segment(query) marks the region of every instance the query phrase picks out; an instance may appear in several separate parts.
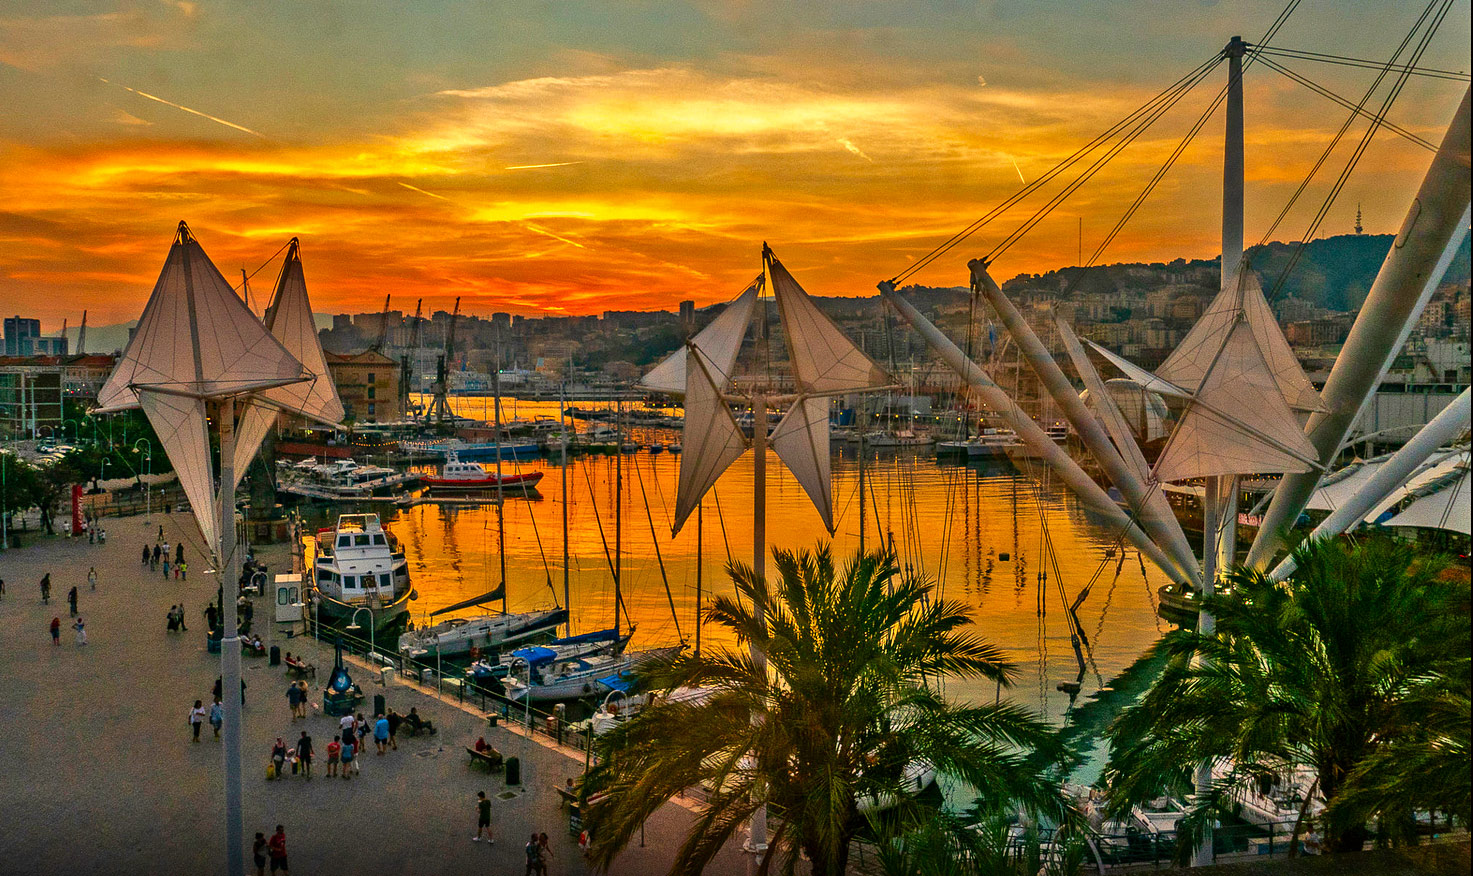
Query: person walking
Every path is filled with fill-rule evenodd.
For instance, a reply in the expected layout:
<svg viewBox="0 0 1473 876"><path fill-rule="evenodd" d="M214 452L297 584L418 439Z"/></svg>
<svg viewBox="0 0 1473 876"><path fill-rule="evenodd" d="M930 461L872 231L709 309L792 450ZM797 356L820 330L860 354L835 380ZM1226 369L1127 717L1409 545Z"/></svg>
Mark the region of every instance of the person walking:
<svg viewBox="0 0 1473 876"><path fill-rule="evenodd" d="M163 526L160 524L157 529L156 544L162 542L164 538Z"/></svg>
<svg viewBox="0 0 1473 876"><path fill-rule="evenodd" d="M550 847L549 835L543 831L538 837L539 850L541 858L539 872L542 876L546 876L550 859L554 856Z"/></svg>
<svg viewBox="0 0 1473 876"><path fill-rule="evenodd" d="M391 749L397 750L397 731L402 721L402 716L399 715L396 710L390 706L387 717L389 733L389 740Z"/></svg>
<svg viewBox="0 0 1473 876"><path fill-rule="evenodd" d="M253 864L256 869L256 876L265 876L265 870L267 863L267 840L263 832L256 832L252 850Z"/></svg>
<svg viewBox="0 0 1473 876"><path fill-rule="evenodd" d="M292 681L286 691L285 695L288 701L292 716L293 721L305 716L302 713L302 692L298 684Z"/></svg>
<svg viewBox="0 0 1473 876"><path fill-rule="evenodd" d="M149 560L150 552L148 545L145 543L142 548L142 553L141 564L146 566L150 564Z"/></svg>
<svg viewBox="0 0 1473 876"><path fill-rule="evenodd" d="M180 560L177 566L178 572L178 576L182 581L187 581L187 572L188 570L187 561Z"/></svg>
<svg viewBox="0 0 1473 876"><path fill-rule="evenodd" d="M356 717L355 726L355 732L357 736L357 740L356 753L360 755L366 751L366 741L370 730L370 726L362 713L358 713Z"/></svg>
<svg viewBox="0 0 1473 876"><path fill-rule="evenodd" d="M3 600L5 593L5 585L3 577L0 577L0 600Z"/></svg>
<svg viewBox="0 0 1473 876"><path fill-rule="evenodd" d="M287 748L282 738L277 737L271 752L271 763L272 765L271 776L277 779L283 778L284 772L284 768L287 758Z"/></svg>
<svg viewBox="0 0 1473 876"><path fill-rule="evenodd" d="M344 733L342 741L340 755L342 777L346 780L351 778L350 773L354 770L355 756L355 744L351 733Z"/></svg>
<svg viewBox="0 0 1473 876"><path fill-rule="evenodd" d="M151 553L151 560L149 565L150 571L156 570L160 557L160 546L155 544Z"/></svg>
<svg viewBox="0 0 1473 876"><path fill-rule="evenodd" d="M217 740L220 738L224 715L223 710L223 704L217 696L213 701L209 713L209 722L213 729L214 736Z"/></svg>
<svg viewBox="0 0 1473 876"><path fill-rule="evenodd" d="M74 623L73 628L75 632L76 643L79 647L87 645L87 638L85 624L82 618L78 617Z"/></svg>
<svg viewBox="0 0 1473 876"><path fill-rule="evenodd" d="M382 714L378 714L374 726L374 735L377 748L377 754L382 757L387 749L389 737L389 726L387 718Z"/></svg>
<svg viewBox="0 0 1473 876"><path fill-rule="evenodd" d="M198 743L202 725L207 716L207 710L205 709L201 700L196 700L189 714L188 721L191 726L193 743Z"/></svg>
<svg viewBox="0 0 1473 876"><path fill-rule="evenodd" d="M327 777L335 777L337 774L341 751L341 745L339 741L339 737L336 733L326 747L327 755Z"/></svg>
<svg viewBox="0 0 1473 876"><path fill-rule="evenodd" d="M477 842L481 841L483 830L488 843L494 844L491 828L491 803L484 791L479 791L476 802L478 815L477 830L472 839Z"/></svg>
<svg viewBox="0 0 1473 876"><path fill-rule="evenodd" d="M51 582L49 573L46 573L41 580L40 585L40 589L43 600L43 604L49 604L49 599L51 592Z"/></svg>
<svg viewBox="0 0 1473 876"><path fill-rule="evenodd" d="M90 591L95 591L97 583L98 577L97 571L94 566L89 568L87 579Z"/></svg>
<svg viewBox="0 0 1473 876"><path fill-rule="evenodd" d="M74 586L68 590L67 598L70 614L75 617L78 612L78 589Z"/></svg>
<svg viewBox="0 0 1473 876"><path fill-rule="evenodd" d="M273 874L278 872L289 873L285 834L284 827L278 823L275 832L268 842L267 846L268 850L270 869Z"/></svg>
<svg viewBox="0 0 1473 876"><path fill-rule="evenodd" d="M314 754L313 742L307 731L302 730L296 748L302 771L307 781L311 779L311 765Z"/></svg>
<svg viewBox="0 0 1473 876"><path fill-rule="evenodd" d="M182 541L176 544L175 563L176 567L184 562L185 553Z"/></svg>
<svg viewBox="0 0 1473 876"><path fill-rule="evenodd" d="M166 549L162 556L162 577L167 580L170 575L170 556Z"/></svg>
<svg viewBox="0 0 1473 876"><path fill-rule="evenodd" d="M177 615L178 627L181 632L187 632L186 617L184 604L181 602L178 606L178 613Z"/></svg>
<svg viewBox="0 0 1473 876"><path fill-rule="evenodd" d="M53 617L53 618L49 626L50 633L54 646L59 646L60 624L59 617Z"/></svg>
<svg viewBox="0 0 1473 876"><path fill-rule="evenodd" d="M84 528L88 536L89 544L95 544L96 529L89 518L84 524Z"/></svg>
<svg viewBox="0 0 1473 876"><path fill-rule="evenodd" d="M538 833L533 832L529 841L525 847L526 865L524 876L532 876L541 872L543 861Z"/></svg>

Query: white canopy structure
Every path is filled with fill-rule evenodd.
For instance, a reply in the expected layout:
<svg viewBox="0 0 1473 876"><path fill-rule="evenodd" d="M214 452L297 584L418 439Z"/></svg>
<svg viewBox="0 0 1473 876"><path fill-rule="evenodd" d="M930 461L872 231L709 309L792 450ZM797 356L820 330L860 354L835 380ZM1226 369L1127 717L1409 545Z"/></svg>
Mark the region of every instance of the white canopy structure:
<svg viewBox="0 0 1473 876"><path fill-rule="evenodd" d="M264 322L266 327L312 376L310 380L264 390L253 395L240 414L234 463L234 476L237 486L280 411L292 412L319 423L335 425L342 420L344 409L328 370L313 317L301 263L298 238L293 237L290 242Z"/></svg>
<svg viewBox="0 0 1473 876"><path fill-rule="evenodd" d="M789 411L767 439L809 496L830 533L834 531L828 434L828 398L842 393L879 389L894 385L888 374L853 344L817 306L767 246L763 246L764 272L703 330L646 374L639 385L651 389L684 395L685 423L673 532L677 533L708 490L750 444L737 425L728 406L730 402L762 404L766 402L730 395L733 372L743 338L755 312L761 290L770 287L778 308L798 394L790 399Z"/></svg>
<svg viewBox="0 0 1473 876"><path fill-rule="evenodd" d="M1388 527L1403 527L1447 530L1465 535L1473 534L1473 528L1470 524L1470 514L1473 510L1473 495L1470 491L1470 480L1473 476L1465 467L1460 474L1438 488L1414 500L1400 512L1382 524Z"/></svg>
<svg viewBox="0 0 1473 876"><path fill-rule="evenodd" d="M214 550L219 542L219 515L207 428L206 400L280 388L308 379L299 360L270 334L234 291L181 221L168 256L131 340L98 395L101 412L142 407L176 472L206 543Z"/></svg>

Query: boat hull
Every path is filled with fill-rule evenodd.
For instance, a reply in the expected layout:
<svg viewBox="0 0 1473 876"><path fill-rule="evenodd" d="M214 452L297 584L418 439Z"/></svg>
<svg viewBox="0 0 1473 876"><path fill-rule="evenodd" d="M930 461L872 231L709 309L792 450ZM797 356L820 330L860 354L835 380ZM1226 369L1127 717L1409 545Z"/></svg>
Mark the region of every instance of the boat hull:
<svg viewBox="0 0 1473 876"><path fill-rule="evenodd" d="M533 489L545 474L541 471L503 476L499 481L494 475L481 479L449 479L433 476L422 477L422 482L433 490L438 491L471 490L494 490L499 488L503 490L522 489Z"/></svg>

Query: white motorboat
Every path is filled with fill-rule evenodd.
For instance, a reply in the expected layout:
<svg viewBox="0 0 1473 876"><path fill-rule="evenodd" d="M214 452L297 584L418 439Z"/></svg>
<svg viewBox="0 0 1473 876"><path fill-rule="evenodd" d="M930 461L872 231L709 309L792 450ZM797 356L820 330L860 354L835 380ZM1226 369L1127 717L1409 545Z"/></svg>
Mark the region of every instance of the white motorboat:
<svg viewBox="0 0 1473 876"><path fill-rule="evenodd" d="M623 651L633 633L617 636L614 630L608 629L551 640L540 646L556 653L555 660L570 660L604 654L618 654ZM512 666L521 658L512 653L505 653L498 658L482 658L467 669L467 676L474 681L483 683L492 680L499 680L508 677Z"/></svg>
<svg viewBox="0 0 1473 876"><path fill-rule="evenodd" d="M417 596L410 585L407 561L402 548L392 534L381 526L378 514L340 514L336 527L319 529L316 540L311 594L321 623L353 623L365 610L370 616L376 632L407 615L409 601Z"/></svg>
<svg viewBox="0 0 1473 876"><path fill-rule="evenodd" d="M401 472L391 468L360 464L349 458L320 464L313 460L307 460L293 465L280 467L277 489L281 492L312 498L332 500L365 500L378 497L391 497L401 493L418 481L420 476L413 472Z"/></svg>
<svg viewBox="0 0 1473 876"><path fill-rule="evenodd" d="M638 714L656 697L665 702L698 704L713 692L708 688L678 687L666 693L643 693L630 695L624 690L611 690L589 720L589 724L595 736L602 735L625 723Z"/></svg>

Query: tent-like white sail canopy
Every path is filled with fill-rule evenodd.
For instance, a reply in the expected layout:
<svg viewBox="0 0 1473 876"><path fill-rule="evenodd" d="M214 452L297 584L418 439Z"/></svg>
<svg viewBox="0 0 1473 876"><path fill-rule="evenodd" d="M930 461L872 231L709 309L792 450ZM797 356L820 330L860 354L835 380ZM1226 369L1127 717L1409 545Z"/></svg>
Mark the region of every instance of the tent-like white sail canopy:
<svg viewBox="0 0 1473 876"><path fill-rule="evenodd" d="M1153 472L1157 481L1174 481L1188 478L1249 473L1303 472L1313 467L1314 449L1282 395L1247 321L1239 320L1231 327L1222 347L1204 374L1191 401L1156 464Z"/></svg>
<svg viewBox="0 0 1473 876"><path fill-rule="evenodd" d="M1272 376L1280 394L1292 408L1303 411L1322 410L1319 395L1308 379L1273 315L1263 293L1256 273L1242 263L1234 279L1221 290L1182 341L1155 372L1157 376L1189 391L1198 390L1232 330L1242 321L1248 325L1267 371Z"/></svg>
<svg viewBox="0 0 1473 876"><path fill-rule="evenodd" d="M300 257L298 240L294 237L289 243L283 266L264 323L267 328L313 377L307 381L265 390L252 396L239 417L233 475L238 484L271 428L279 410L291 412L324 424L335 425L343 418L344 410L328 370L313 318Z"/></svg>
<svg viewBox="0 0 1473 876"><path fill-rule="evenodd" d="M672 535L678 533L689 516L696 509L704 495L716 482L724 471L745 452L748 443L704 362L704 356L698 354L686 356L683 443Z"/></svg>
<svg viewBox="0 0 1473 876"><path fill-rule="evenodd" d="M676 534L721 474L749 445L728 408L732 374L746 330L753 316L764 282L776 298L794 378L800 391L770 437L774 449L814 503L827 529L834 531L828 434L828 397L842 393L890 386L888 375L838 330L764 244L763 250L764 272L716 320L649 372L641 382L644 387L686 396L682 454L673 530Z"/></svg>
<svg viewBox="0 0 1473 876"><path fill-rule="evenodd" d="M301 364L244 305L181 221L171 250L134 334L98 396L99 410L106 412L139 406L139 391L150 390L209 399L301 382L304 376Z"/></svg>
<svg viewBox="0 0 1473 876"><path fill-rule="evenodd" d="M816 305L771 251L763 246L774 297L777 302L795 379L803 393L828 393L874 389L895 383L887 373L856 347Z"/></svg>
<svg viewBox="0 0 1473 876"><path fill-rule="evenodd" d="M1191 398L1191 392L1164 379L1112 352L1091 340L1085 339L1087 344L1109 362L1117 367L1129 378L1145 390L1167 396L1183 398Z"/></svg>
<svg viewBox="0 0 1473 876"><path fill-rule="evenodd" d="M299 360L274 337L235 294L182 221L174 242L136 331L98 396L102 411L140 406L154 428L187 497L202 534L212 549L219 544L219 516L207 429L206 400L271 389L302 381L307 377Z"/></svg>
<svg viewBox="0 0 1473 876"><path fill-rule="evenodd" d="M770 438L774 450L791 471L813 503L830 534L834 532L829 435L829 406L827 398L810 396L793 404L773 432Z"/></svg>
<svg viewBox="0 0 1473 876"><path fill-rule="evenodd" d="M761 278L757 277L712 323L691 338L691 344L705 359L705 365L720 389L728 388L741 343L757 302ZM639 381L639 386L658 391L679 394L686 392L688 346L682 346L656 366Z"/></svg>

